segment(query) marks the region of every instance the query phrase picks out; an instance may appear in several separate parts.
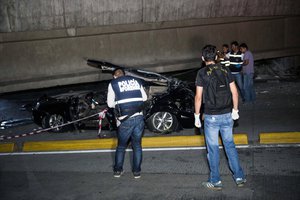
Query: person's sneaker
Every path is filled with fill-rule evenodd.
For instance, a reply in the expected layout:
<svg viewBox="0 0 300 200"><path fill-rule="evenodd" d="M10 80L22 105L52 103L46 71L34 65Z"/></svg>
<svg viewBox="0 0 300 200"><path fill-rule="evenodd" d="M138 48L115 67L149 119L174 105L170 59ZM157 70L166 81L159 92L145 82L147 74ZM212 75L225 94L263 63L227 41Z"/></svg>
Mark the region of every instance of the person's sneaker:
<svg viewBox="0 0 300 200"><path fill-rule="evenodd" d="M238 187L240 187L244 186L245 182L246 184L246 179L242 178L237 178L235 181Z"/></svg>
<svg viewBox="0 0 300 200"><path fill-rule="evenodd" d="M212 190L221 190L223 186L221 181L219 181L215 183L209 182L203 182L202 185L206 188Z"/></svg>
<svg viewBox="0 0 300 200"><path fill-rule="evenodd" d="M125 172L123 171L114 171L114 177L118 178L122 176L121 175Z"/></svg>
<svg viewBox="0 0 300 200"><path fill-rule="evenodd" d="M137 179L141 178L141 176L140 172L133 172L133 175L135 179Z"/></svg>

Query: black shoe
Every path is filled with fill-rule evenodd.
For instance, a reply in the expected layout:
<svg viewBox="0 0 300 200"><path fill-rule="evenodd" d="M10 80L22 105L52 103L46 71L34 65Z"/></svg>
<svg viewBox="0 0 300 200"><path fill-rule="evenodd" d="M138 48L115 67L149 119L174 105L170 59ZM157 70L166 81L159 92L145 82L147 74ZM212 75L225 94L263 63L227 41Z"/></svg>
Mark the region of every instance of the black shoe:
<svg viewBox="0 0 300 200"><path fill-rule="evenodd" d="M123 175L124 171L114 171L114 177L117 178L121 177Z"/></svg>
<svg viewBox="0 0 300 200"><path fill-rule="evenodd" d="M137 179L141 178L141 176L140 172L133 172L133 175L135 179Z"/></svg>

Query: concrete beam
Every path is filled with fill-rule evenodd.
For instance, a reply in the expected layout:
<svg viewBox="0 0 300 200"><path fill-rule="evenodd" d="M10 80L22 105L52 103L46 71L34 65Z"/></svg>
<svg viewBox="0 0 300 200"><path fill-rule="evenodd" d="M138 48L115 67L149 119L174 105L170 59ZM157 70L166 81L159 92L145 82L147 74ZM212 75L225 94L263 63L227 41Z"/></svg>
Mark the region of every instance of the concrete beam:
<svg viewBox="0 0 300 200"><path fill-rule="evenodd" d="M231 0L222 1L218 0L158 0L128 0L124 1L116 0L54 0L50 1L40 0L1 0L0 9L0 32L17 32L64 29L79 27L92 27L121 24L151 23L186 20L204 18L219 18L236 16L239 17L247 16L251 17L256 16L278 16L283 15L288 16L300 14L300 2L297 0L245 0L241 1Z"/></svg>
<svg viewBox="0 0 300 200"><path fill-rule="evenodd" d="M220 47L224 43L229 43L234 40L246 42L255 55L256 59L296 55L300 55L299 51L300 45L300 27L294 25L300 21L300 16L297 17L259 17L225 18L190 20L176 22L154 23L145 23L117 26L118 25L93 28L79 28L74 31L69 31L72 35L68 35L68 30L60 30L26 33L4 33L0 34L1 41L0 46L0 93L53 86L96 81L110 79L110 75L104 74L86 65L84 57L106 60L121 65L134 66L160 72L186 69L199 66L198 62L203 45L210 43Z"/></svg>

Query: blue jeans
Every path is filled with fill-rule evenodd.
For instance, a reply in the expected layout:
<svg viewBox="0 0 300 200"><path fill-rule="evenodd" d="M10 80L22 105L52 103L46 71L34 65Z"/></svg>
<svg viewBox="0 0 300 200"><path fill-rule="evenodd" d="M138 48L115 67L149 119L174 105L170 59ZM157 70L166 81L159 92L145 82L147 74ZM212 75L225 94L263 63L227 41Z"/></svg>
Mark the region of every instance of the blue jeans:
<svg viewBox="0 0 300 200"><path fill-rule="evenodd" d="M236 74L232 74L232 76L233 76L239 92L240 92L240 97L241 95L242 99L244 99L243 86L242 74L240 73Z"/></svg>
<svg viewBox="0 0 300 200"><path fill-rule="evenodd" d="M245 102L250 102L255 101L256 97L254 89L253 80L253 74L243 74L243 88L244 98Z"/></svg>
<svg viewBox="0 0 300 200"><path fill-rule="evenodd" d="M233 121L230 113L218 115L210 115L204 114L204 124L205 138L208 152L207 156L210 170L210 176L209 181L213 183L220 181L219 166L219 144L218 140L219 132L220 131L223 143L228 160L230 168L233 174L234 179L239 178L245 178L243 171L240 165L238 156L233 139Z"/></svg>
<svg viewBox="0 0 300 200"><path fill-rule="evenodd" d="M133 163L132 168L133 166L133 172L140 172L141 170L142 156L142 151L141 142L142 136L144 129L144 119L142 115L138 115L130 118L121 123L121 124L118 128L118 143L115 155L115 160L114 171L121 171L123 170L123 166L125 154L125 151L128 145L128 142L131 141L131 143L133 150Z"/></svg>

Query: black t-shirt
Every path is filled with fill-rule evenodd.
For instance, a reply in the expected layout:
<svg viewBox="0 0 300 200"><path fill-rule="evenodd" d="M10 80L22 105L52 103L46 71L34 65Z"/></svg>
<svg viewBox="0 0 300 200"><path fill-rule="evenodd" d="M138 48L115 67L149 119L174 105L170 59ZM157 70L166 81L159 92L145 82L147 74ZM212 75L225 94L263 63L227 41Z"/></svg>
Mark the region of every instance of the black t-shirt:
<svg viewBox="0 0 300 200"><path fill-rule="evenodd" d="M220 114L224 114L230 112L231 112L232 107L220 110L211 109L206 107L205 106L205 95L206 91L209 81L209 77L207 74L207 67L215 65L221 66L220 64L211 64L213 65L209 65L199 70L197 74L195 85L198 86L203 87L203 96L202 101L204 105L201 106L204 106L204 113L207 114L213 114L215 115ZM222 68L227 71L228 79L229 83L235 82L234 81L234 79L232 75L231 76L231 72L228 67L222 66Z"/></svg>

